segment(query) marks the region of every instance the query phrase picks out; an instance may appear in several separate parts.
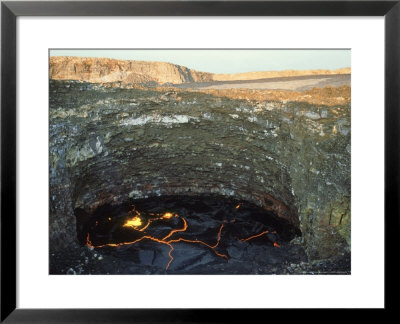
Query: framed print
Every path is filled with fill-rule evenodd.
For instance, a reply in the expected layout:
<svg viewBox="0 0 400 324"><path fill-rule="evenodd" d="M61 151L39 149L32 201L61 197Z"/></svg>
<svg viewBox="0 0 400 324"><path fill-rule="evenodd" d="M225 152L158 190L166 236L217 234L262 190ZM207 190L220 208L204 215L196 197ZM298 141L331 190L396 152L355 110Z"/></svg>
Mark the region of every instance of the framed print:
<svg viewBox="0 0 400 324"><path fill-rule="evenodd" d="M400 9L399 1L132 1L120 2L2 1L1 184L1 320L7 322L113 322L224 321L240 312L264 313L271 308L392 308L393 302L388 296L396 280L389 253L398 232L399 21Z"/></svg>

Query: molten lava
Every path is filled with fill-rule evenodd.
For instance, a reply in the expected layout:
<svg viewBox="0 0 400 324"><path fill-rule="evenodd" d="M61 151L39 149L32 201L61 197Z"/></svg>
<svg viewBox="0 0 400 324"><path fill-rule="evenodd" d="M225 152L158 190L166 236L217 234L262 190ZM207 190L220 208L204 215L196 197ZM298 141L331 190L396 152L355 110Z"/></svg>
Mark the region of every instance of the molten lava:
<svg viewBox="0 0 400 324"><path fill-rule="evenodd" d="M271 233L267 230L259 234L255 235L249 237L244 239L241 239L239 240L245 242L250 240L264 235L265 234Z"/></svg>
<svg viewBox="0 0 400 324"><path fill-rule="evenodd" d="M257 238L269 233L274 234L276 234L276 231L271 231L271 232L267 230L265 231L264 231L256 235L254 235L244 239L241 239L239 240L245 242L255 238ZM276 242L273 242L273 246L276 247L280 247L280 244Z"/></svg>
<svg viewBox="0 0 400 324"><path fill-rule="evenodd" d="M171 230L171 232L161 240L165 241L168 238L172 236L174 233L178 232L182 232L186 231L187 227L188 227L187 224L186 220L182 217L181 216L182 222L183 220L184 225L182 229L179 229Z"/></svg>
<svg viewBox="0 0 400 324"><path fill-rule="evenodd" d="M126 221L123 226L124 227L131 227L136 229L142 225L142 221L140 217L139 216L135 216L135 217L131 219Z"/></svg>
<svg viewBox="0 0 400 324"><path fill-rule="evenodd" d="M173 217L173 214L169 212L168 212L164 214L162 218L167 219L169 219Z"/></svg>
<svg viewBox="0 0 400 324"><path fill-rule="evenodd" d="M127 245L132 245L146 239L162 244L166 245L171 249L168 253L170 259L165 269L167 270L174 259L172 255L174 248L172 244L182 242L204 245L210 249L218 256L227 260L229 260L227 255L219 253L216 249L219 245L221 240L222 229L224 228L224 224L221 224L217 233L217 238L216 243L212 245L200 240L192 240L179 237L175 239L170 239L174 234L187 231L188 225L186 219L174 213L168 212L161 214L148 213L153 217L146 220L148 221L143 227L143 216L134 208L128 213L136 215L124 223L121 227L127 227L139 232L143 232L143 236L133 241L117 243L108 243L100 245L93 245L90 239L90 232L87 233L86 241L86 245L93 248L100 248L108 246L111 247L117 247ZM147 234L145 231L153 221L164 219L169 221L174 217L179 217L183 224L182 228L172 229L166 236L161 239ZM266 231L260 233L240 240L244 242L264 235L268 233L276 233L276 231L269 232L267 229ZM274 247L278 247L280 246L277 242L273 242ZM237 209L242 205L240 204L235 207Z"/></svg>

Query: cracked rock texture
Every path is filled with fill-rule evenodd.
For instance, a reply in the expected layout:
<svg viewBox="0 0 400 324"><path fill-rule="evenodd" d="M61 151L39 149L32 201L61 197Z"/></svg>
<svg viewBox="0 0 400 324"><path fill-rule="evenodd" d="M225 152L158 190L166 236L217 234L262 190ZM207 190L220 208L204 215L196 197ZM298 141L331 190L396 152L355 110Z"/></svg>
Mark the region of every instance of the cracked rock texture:
<svg viewBox="0 0 400 324"><path fill-rule="evenodd" d="M202 93L156 89L130 89L73 81L60 81L50 80L50 246L52 250L78 245L74 209L78 207L90 212L100 205L107 203L120 203L128 199L167 195L183 195L216 194L246 200L270 210L300 229L302 233L301 241L312 260L331 258L350 251L350 103L339 106L320 106L303 103L239 100Z"/></svg>

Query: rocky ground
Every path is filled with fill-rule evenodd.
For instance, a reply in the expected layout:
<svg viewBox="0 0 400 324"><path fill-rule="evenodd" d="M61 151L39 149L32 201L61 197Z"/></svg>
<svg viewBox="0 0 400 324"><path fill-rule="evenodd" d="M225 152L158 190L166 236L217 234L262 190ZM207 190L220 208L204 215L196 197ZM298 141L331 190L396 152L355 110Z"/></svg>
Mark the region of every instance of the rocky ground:
<svg viewBox="0 0 400 324"><path fill-rule="evenodd" d="M285 259L276 257L275 262L265 263L255 261L251 262L232 259L228 262L204 265L194 263L194 267L189 270L187 269L166 270L162 267L155 267L149 264L145 265L109 254L87 247L71 248L56 252L50 254L50 264L49 273L54 275L61 274L73 275L130 274L210 274L220 275L241 274L248 274L252 275L259 274L302 274L306 275L325 274L351 274L350 265L351 261L349 252L328 260L319 260L309 261L305 255L304 250L300 245L293 244L281 245L281 252L284 250ZM272 248L263 247L264 251L270 255ZM257 249L257 244L253 246Z"/></svg>
<svg viewBox="0 0 400 324"><path fill-rule="evenodd" d="M218 196L193 197L189 196L171 196L136 200L117 206L107 205L97 208L92 215L86 215L86 222L82 224L78 223L78 237L81 237L81 246L59 250L50 254L50 274L232 274L350 274L350 254L346 253L331 259L309 262L298 230L272 213L244 201L237 201ZM141 219L134 227L121 225L132 219ZM75 214L82 218L85 211L81 210ZM139 238L148 236L160 241ZM163 236L169 238L162 241Z"/></svg>
<svg viewBox="0 0 400 324"><path fill-rule="evenodd" d="M125 88L117 84L102 85L71 81L50 81L50 88L50 273L130 273L134 272L175 273L225 273L329 273L350 272L350 257L350 104L346 90L335 88L324 90L323 97L330 105L252 97L246 94L232 98L228 95L187 91L181 89ZM137 261L120 257L101 248L81 247L77 244L77 217L75 212L79 208L90 214L98 207L107 204L119 204L130 199L146 198L169 195L194 195L217 194L253 203L300 229L303 235L300 244L282 242L280 249L253 241L247 244L249 256L246 262L221 259L210 268L193 258L193 268L171 268L137 265ZM253 261L256 254L272 257L266 261ZM300 95L313 97L305 91ZM119 249L131 255L127 249Z"/></svg>
<svg viewBox="0 0 400 324"><path fill-rule="evenodd" d="M270 212L244 201L236 201L219 196L163 196L136 200L118 206L106 205L97 208L92 215L82 215L83 209L76 212L77 217L87 220L78 222L78 235L81 239L81 243L87 246L89 251L95 251L90 259L85 251L71 249L66 254L71 254L72 260L56 258L56 254L50 256L52 267L57 274L61 267L68 267L68 261L75 265L76 258L84 257L82 265L88 265L91 271L116 274L125 273L137 274L154 273L174 273L211 274L240 273L247 274L257 272L276 273L278 265L288 262L300 262L305 260L305 253L301 245L288 243L300 235L300 231ZM89 264L89 259L103 262Z"/></svg>
<svg viewBox="0 0 400 324"><path fill-rule="evenodd" d="M284 77L280 77L252 80L221 81L207 82L184 83L175 86L179 88L190 89L252 89L289 90L301 91L310 90L316 87L319 88L328 87L351 86L351 78L350 74L334 74L332 75L324 75Z"/></svg>

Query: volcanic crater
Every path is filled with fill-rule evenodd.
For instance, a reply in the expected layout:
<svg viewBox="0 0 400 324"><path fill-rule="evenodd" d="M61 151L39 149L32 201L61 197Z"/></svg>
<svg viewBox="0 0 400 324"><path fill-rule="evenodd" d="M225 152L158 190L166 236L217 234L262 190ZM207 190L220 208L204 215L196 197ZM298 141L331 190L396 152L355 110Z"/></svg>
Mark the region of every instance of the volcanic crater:
<svg viewBox="0 0 400 324"><path fill-rule="evenodd" d="M288 98L280 100L261 90L242 89L234 95L208 89L189 87L196 80L212 82L212 74L190 74L190 70L167 68L174 78L163 77L168 84L161 84L143 69L142 83L109 81L114 69L120 64L119 74L133 65L107 62L96 79L80 80L91 74L90 62L78 66L75 59L61 64L62 60L54 60L51 65L49 125L50 145L50 274L213 274L350 273L350 103L346 86L341 83L339 88L327 88L325 77L320 102L299 99L310 89L284 93ZM179 79L179 88L168 81ZM175 73L185 73L178 79ZM189 88L180 86L187 83ZM149 80L159 85L149 84Z"/></svg>

